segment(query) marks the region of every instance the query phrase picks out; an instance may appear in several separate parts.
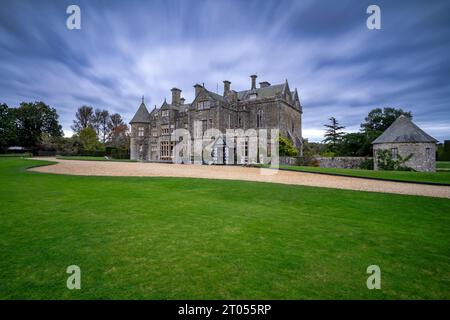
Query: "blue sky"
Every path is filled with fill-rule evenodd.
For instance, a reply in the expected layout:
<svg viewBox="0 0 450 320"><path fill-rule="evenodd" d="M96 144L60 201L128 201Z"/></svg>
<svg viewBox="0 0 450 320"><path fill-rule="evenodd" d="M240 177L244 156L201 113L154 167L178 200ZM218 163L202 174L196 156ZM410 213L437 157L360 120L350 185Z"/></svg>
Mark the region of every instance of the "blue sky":
<svg viewBox="0 0 450 320"><path fill-rule="evenodd" d="M170 99L170 89L175 86L183 90L182 94L189 102L193 97L193 84L203 82L210 91L223 90L222 80L230 80L232 88L238 91L248 89L250 85L249 75L256 73L259 81L267 80L273 84L281 83L287 78L292 88L297 87L303 107L303 136L313 141L322 140L323 124L333 115L351 131L356 131L368 111L375 107L401 107L412 112L416 123L439 140L450 139L450 1L268 1L183 0L175 1L49 1L1 0L0 15L0 101L16 107L21 101L42 100L57 109L66 134L71 134L70 127L76 109L84 104L120 113L129 122L144 95L148 107L161 104L164 98ZM66 25L66 7L75 3L81 7L81 30L67 30ZM366 26L366 9L372 3L381 7L381 30L368 30Z"/></svg>

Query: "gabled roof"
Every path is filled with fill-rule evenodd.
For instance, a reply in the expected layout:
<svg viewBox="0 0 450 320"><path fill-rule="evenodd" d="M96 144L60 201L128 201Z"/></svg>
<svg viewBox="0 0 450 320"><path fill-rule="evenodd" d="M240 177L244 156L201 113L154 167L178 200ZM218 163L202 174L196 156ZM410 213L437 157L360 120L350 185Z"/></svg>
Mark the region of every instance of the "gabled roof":
<svg viewBox="0 0 450 320"><path fill-rule="evenodd" d="M266 98L275 97L277 93L278 94L281 93L285 84L279 84L277 85L273 85L256 89L256 93L258 98ZM238 98L240 100L245 100L249 97L247 96L253 91L251 90L243 90L245 91L241 91L237 92Z"/></svg>
<svg viewBox="0 0 450 320"><path fill-rule="evenodd" d="M396 119L379 137L372 142L372 144L388 143L392 143L415 142L436 142L438 141L426 133L411 121L410 118L402 115Z"/></svg>
<svg viewBox="0 0 450 320"><path fill-rule="evenodd" d="M212 92L208 90L202 86L202 91L196 96L195 97L191 104L185 104L182 106L190 107L188 106L194 105L200 95L203 94L212 99L213 100L224 102L226 101L224 97L216 93Z"/></svg>
<svg viewBox="0 0 450 320"><path fill-rule="evenodd" d="M286 79L282 90L282 94L285 94L289 93L290 95L290 90L289 85L287 79Z"/></svg>
<svg viewBox="0 0 450 320"><path fill-rule="evenodd" d="M221 101L225 101L224 97L216 93L209 91L205 89L208 95L214 99L215 100Z"/></svg>
<svg viewBox="0 0 450 320"><path fill-rule="evenodd" d="M136 113L130 122L130 124L133 123L149 123L150 121L150 116L148 111L144 103L145 102L142 102L138 109Z"/></svg>
<svg viewBox="0 0 450 320"><path fill-rule="evenodd" d="M153 110L150 112L150 116L154 116L156 112L160 111L158 110L160 109L157 109L156 105L155 105Z"/></svg>
<svg viewBox="0 0 450 320"><path fill-rule="evenodd" d="M164 101L161 106L160 109L161 110L170 109L172 108L172 104L167 103L166 99L164 99Z"/></svg>

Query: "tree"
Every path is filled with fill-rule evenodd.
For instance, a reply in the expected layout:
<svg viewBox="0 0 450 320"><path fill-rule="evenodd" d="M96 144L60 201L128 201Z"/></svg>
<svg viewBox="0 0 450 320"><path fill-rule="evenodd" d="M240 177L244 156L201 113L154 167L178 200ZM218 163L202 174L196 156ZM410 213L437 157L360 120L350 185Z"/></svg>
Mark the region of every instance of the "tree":
<svg viewBox="0 0 450 320"><path fill-rule="evenodd" d="M437 146L437 160L440 161L450 161L450 140L444 140L444 143L438 143Z"/></svg>
<svg viewBox="0 0 450 320"><path fill-rule="evenodd" d="M342 136L342 140L339 146L339 155L344 156L367 156L365 148L366 146L366 135L360 131L355 133L348 133Z"/></svg>
<svg viewBox="0 0 450 320"><path fill-rule="evenodd" d="M116 113L111 115L109 125L109 135L108 140L110 145L117 148L128 149L129 145L129 130L128 125L125 124L120 114Z"/></svg>
<svg viewBox="0 0 450 320"><path fill-rule="evenodd" d="M297 156L298 152L298 151L295 147L290 139L284 137L280 137L279 140L279 155L282 156Z"/></svg>
<svg viewBox="0 0 450 320"><path fill-rule="evenodd" d="M80 142L83 148L83 150L88 151L104 150L104 145L98 141L96 133L94 129L90 127L89 127L82 129L78 135L77 135Z"/></svg>
<svg viewBox="0 0 450 320"><path fill-rule="evenodd" d="M379 135L385 131L400 115L404 115L412 119L412 115L411 112L406 112L401 109L391 108L376 108L370 111L364 122L360 125L363 132L368 133L373 132Z"/></svg>
<svg viewBox="0 0 450 320"><path fill-rule="evenodd" d="M9 146L18 145L18 140L16 127L14 109L9 107L5 104L0 104L0 152L5 152Z"/></svg>
<svg viewBox="0 0 450 320"><path fill-rule="evenodd" d="M328 149L332 152L336 152L344 134L346 134L341 130L345 128L345 126L341 126L336 119L337 118L332 117L330 119L329 117L330 123L331 124L325 124L324 126L329 129L327 129L324 135L325 139L324 138L323 142L328 145Z"/></svg>
<svg viewBox="0 0 450 320"><path fill-rule="evenodd" d="M96 109L93 118L93 126L98 136L105 144L110 130L110 116L108 111L104 110Z"/></svg>
<svg viewBox="0 0 450 320"><path fill-rule="evenodd" d="M120 114L116 113L110 116L110 121L109 123L110 129L111 131L114 127L125 124Z"/></svg>
<svg viewBox="0 0 450 320"><path fill-rule="evenodd" d="M49 106L42 102L28 103L21 102L20 107L14 110L17 131L18 141L21 146L25 147L29 147L34 149L41 143L43 134L47 134L51 138L59 138L63 136L62 127L59 123L56 109Z"/></svg>
<svg viewBox="0 0 450 320"><path fill-rule="evenodd" d="M84 129L88 128L89 127L94 128L94 112L92 107L84 105L79 108L78 109L75 115L76 120L73 120L73 125L71 126L72 130L78 134L79 133Z"/></svg>

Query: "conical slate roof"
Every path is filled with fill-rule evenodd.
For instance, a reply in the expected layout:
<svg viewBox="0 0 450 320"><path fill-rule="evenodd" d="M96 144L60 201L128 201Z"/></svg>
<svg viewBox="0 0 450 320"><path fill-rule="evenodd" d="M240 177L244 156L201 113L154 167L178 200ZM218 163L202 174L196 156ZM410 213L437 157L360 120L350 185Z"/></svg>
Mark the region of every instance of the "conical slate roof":
<svg viewBox="0 0 450 320"><path fill-rule="evenodd" d="M395 143L418 142L436 142L438 141L426 133L411 121L408 117L402 115L396 119L379 137L372 142L372 144L389 143Z"/></svg>
<svg viewBox="0 0 450 320"><path fill-rule="evenodd" d="M138 109L136 113L130 122L130 124L133 123L149 123L150 121L150 115L144 103L145 102L142 102Z"/></svg>

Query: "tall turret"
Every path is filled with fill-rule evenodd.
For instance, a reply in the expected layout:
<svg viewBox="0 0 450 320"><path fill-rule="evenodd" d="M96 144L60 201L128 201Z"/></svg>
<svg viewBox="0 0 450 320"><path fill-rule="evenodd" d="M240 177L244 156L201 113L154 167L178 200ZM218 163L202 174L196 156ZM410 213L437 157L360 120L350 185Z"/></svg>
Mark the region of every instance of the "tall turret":
<svg viewBox="0 0 450 320"><path fill-rule="evenodd" d="M149 137L149 133L150 115L145 105L144 101L144 97L142 97L142 101L137 111L134 116L130 122L131 127L130 148L130 159L143 161L149 159L149 143L148 139Z"/></svg>

